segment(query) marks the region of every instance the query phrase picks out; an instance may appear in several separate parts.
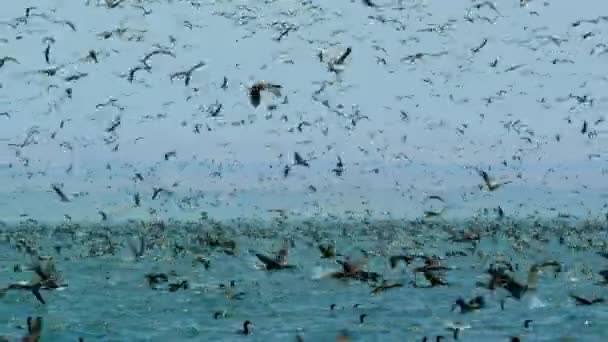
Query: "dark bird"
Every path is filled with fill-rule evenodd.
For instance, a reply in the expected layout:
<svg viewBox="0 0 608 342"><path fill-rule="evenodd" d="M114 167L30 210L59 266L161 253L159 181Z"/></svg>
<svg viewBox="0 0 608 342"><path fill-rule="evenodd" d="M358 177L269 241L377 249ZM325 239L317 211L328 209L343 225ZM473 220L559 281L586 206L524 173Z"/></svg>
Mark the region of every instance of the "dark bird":
<svg viewBox="0 0 608 342"><path fill-rule="evenodd" d="M448 282L444 279L441 272L446 271L452 269L445 266L441 266L439 258L433 257L423 257L425 260L425 265L413 269L414 274L423 273L423 275L429 284L428 288L429 287L444 286L448 286ZM417 287L416 281L414 278L414 286Z"/></svg>
<svg viewBox="0 0 608 342"><path fill-rule="evenodd" d="M414 259L414 257L405 255L395 255L389 257L389 261L391 268L395 268L399 263L400 262L405 262L408 266Z"/></svg>
<svg viewBox="0 0 608 342"><path fill-rule="evenodd" d="M429 287L445 286L449 285L447 281L438 273L431 271L423 271L423 275L425 278L429 283Z"/></svg>
<svg viewBox="0 0 608 342"><path fill-rule="evenodd" d="M65 81L68 82L76 81L80 79L88 76L88 73L75 73L77 74L70 75L64 78Z"/></svg>
<svg viewBox="0 0 608 342"><path fill-rule="evenodd" d="M467 232L465 231L450 238L450 241L455 242L463 243L468 242L476 242L480 240L481 238L480 234L476 232Z"/></svg>
<svg viewBox="0 0 608 342"><path fill-rule="evenodd" d="M336 253L335 246L331 244L322 244L324 245L319 245L318 247L321 253L321 258L332 258L336 257Z"/></svg>
<svg viewBox="0 0 608 342"><path fill-rule="evenodd" d="M243 324L243 329L239 330L238 333L241 334L245 335L249 335L250 333L249 325L250 325L253 323L248 320L246 320Z"/></svg>
<svg viewBox="0 0 608 342"><path fill-rule="evenodd" d="M142 174L138 172L137 172L133 175L135 176L134 179L136 181L144 181L144 178Z"/></svg>
<svg viewBox="0 0 608 342"><path fill-rule="evenodd" d="M226 289L224 293L224 297L229 300L243 300L246 293L241 291L242 292L234 292L230 289L234 288L234 287L233 283L230 288Z"/></svg>
<svg viewBox="0 0 608 342"><path fill-rule="evenodd" d="M366 262L366 259L359 263L353 263L348 256L343 260L336 260L336 262L342 266L342 271L332 272L324 276L336 279L340 279L344 280L349 279L353 279L365 282L371 281L375 282L381 279L381 275L375 272L369 272L361 270L361 265L359 264Z"/></svg>
<svg viewBox="0 0 608 342"><path fill-rule="evenodd" d="M111 124L105 131L108 133L114 132L121 124L121 118L122 117L118 116L113 120L112 120ZM139 176L142 178L141 176L141 175ZM142 180L144 179L140 179Z"/></svg>
<svg viewBox="0 0 608 342"><path fill-rule="evenodd" d="M177 155L176 151L169 151L164 154L164 158L166 162L167 161L171 158L174 157L178 156Z"/></svg>
<svg viewBox="0 0 608 342"><path fill-rule="evenodd" d="M67 286L67 284L62 284L61 279L57 271L55 266L55 262L53 257L39 257L35 259L31 268L34 272L34 276L31 283L36 284L40 284L40 289L50 290L62 288Z"/></svg>
<svg viewBox="0 0 608 342"><path fill-rule="evenodd" d="M287 264L288 249L286 245L285 245L278 251L277 255L273 258L260 253L255 254L258 259L264 264L266 270L276 270L296 268L294 267L296 266Z"/></svg>
<svg viewBox="0 0 608 342"><path fill-rule="evenodd" d="M256 257L264 264L266 270L276 270L288 268L292 268L294 266L280 263L275 259L259 253L256 253Z"/></svg>
<svg viewBox="0 0 608 342"><path fill-rule="evenodd" d="M166 191L162 188L153 188L153 191L152 200L155 200L159 196L161 192Z"/></svg>
<svg viewBox="0 0 608 342"><path fill-rule="evenodd" d="M41 284L36 284L31 286L31 290L34 295L37 299L37 300L43 304L46 304L40 293Z"/></svg>
<svg viewBox="0 0 608 342"><path fill-rule="evenodd" d="M361 314L359 318L359 323L362 324L364 323L364 320L366 316L367 318L367 314Z"/></svg>
<svg viewBox="0 0 608 342"><path fill-rule="evenodd" d="M141 59L141 63L147 68L151 69L151 66L148 61L154 56L159 55L164 55L176 58L176 55L172 52L168 50L162 49L157 49L147 54Z"/></svg>
<svg viewBox="0 0 608 342"><path fill-rule="evenodd" d="M328 68L330 72L338 73L342 70L340 68L336 68L336 66L342 66L346 60L351 54L352 53L352 49L353 48L349 47L344 51L345 52L336 59L332 60L328 63Z"/></svg>
<svg viewBox="0 0 608 342"><path fill-rule="evenodd" d="M485 301L483 297L481 296L477 296L467 302L462 298L457 299L452 309L453 311L456 307L460 307L461 311L461 313L466 313L479 310L485 307Z"/></svg>
<svg viewBox="0 0 608 342"><path fill-rule="evenodd" d="M376 3L375 5L371 0L362 0L363 4L368 7L377 7Z"/></svg>
<svg viewBox="0 0 608 342"><path fill-rule="evenodd" d="M445 201L441 196L435 195L429 195L427 198L430 200L437 200L442 202L446 202Z"/></svg>
<svg viewBox="0 0 608 342"><path fill-rule="evenodd" d="M489 191L494 191L501 187L503 185L505 185L511 183L511 181L507 181L500 183L495 182L497 181L492 180L487 172L483 170L478 170L479 175L483 178L484 182L487 187Z"/></svg>
<svg viewBox="0 0 608 342"><path fill-rule="evenodd" d="M32 284L25 282L18 282L20 283L10 284L7 288L0 290L0 298L4 296L8 290L22 290L31 291L32 293L40 303L45 304L46 304L40 293L41 284Z"/></svg>
<svg viewBox="0 0 608 342"><path fill-rule="evenodd" d="M575 300L576 304L579 305L583 305L587 306L599 303L603 303L604 302L604 298L596 298L590 299L579 296L570 293L570 297Z"/></svg>
<svg viewBox="0 0 608 342"><path fill-rule="evenodd" d="M484 38L480 44L476 47L471 49L472 54L473 53L477 53L486 46L487 42L488 44L488 39L486 38Z"/></svg>
<svg viewBox="0 0 608 342"><path fill-rule="evenodd" d="M446 209L447 208L443 208L440 210L426 210L423 212L424 216L424 218L428 219L438 217L440 217Z"/></svg>
<svg viewBox="0 0 608 342"><path fill-rule="evenodd" d="M133 195L134 205L136 207L140 207L141 205L141 198L139 192L138 192Z"/></svg>
<svg viewBox="0 0 608 342"><path fill-rule="evenodd" d="M69 198L65 195L61 188L60 189L58 185L53 184L51 186L54 191L59 197L62 202L70 202Z"/></svg>
<svg viewBox="0 0 608 342"><path fill-rule="evenodd" d="M39 302L46 304L40 293L40 289L47 290L52 290L62 288L68 286L65 284L61 284L59 276L55 268L54 260L52 257L46 258L37 257L30 268L34 273L30 282L19 282L14 284L10 284L7 288L0 290L0 298L9 290L24 290L32 292Z"/></svg>
<svg viewBox="0 0 608 342"><path fill-rule="evenodd" d="M55 67L48 68L46 69L38 70L34 73L42 74L40 75L45 75L51 77L55 76L59 70L60 70L65 66L57 66Z"/></svg>
<svg viewBox="0 0 608 342"><path fill-rule="evenodd" d="M127 77L128 82L132 83L135 79L135 74L139 71L143 70L149 73L151 73L151 68L152 67L139 65L129 70Z"/></svg>
<svg viewBox="0 0 608 342"><path fill-rule="evenodd" d="M336 167L331 171L334 172L339 178L344 172L344 165L340 156L337 157L337 162Z"/></svg>
<svg viewBox="0 0 608 342"><path fill-rule="evenodd" d="M299 165L303 166L308 167L310 166L308 162L297 152L294 152L294 165Z"/></svg>
<svg viewBox="0 0 608 342"><path fill-rule="evenodd" d="M297 129L299 132L303 132L303 127L306 126L311 126L311 123L307 121L303 121L301 122L297 125Z"/></svg>
<svg viewBox="0 0 608 342"><path fill-rule="evenodd" d="M120 4L126 0L105 0L107 8L111 9L115 8Z"/></svg>
<svg viewBox="0 0 608 342"><path fill-rule="evenodd" d="M206 271L207 270L210 268L210 260L202 256L198 255L198 256L193 257L192 264L194 266L198 264L202 264Z"/></svg>
<svg viewBox="0 0 608 342"><path fill-rule="evenodd" d="M608 284L608 270L603 270L598 272L598 274L603 277L603 280L599 283L603 285L604 285Z"/></svg>
<svg viewBox="0 0 608 342"><path fill-rule="evenodd" d="M587 133L588 125L586 119L583 123L581 130L581 134L585 134Z"/></svg>
<svg viewBox="0 0 608 342"><path fill-rule="evenodd" d="M252 87L249 88L249 94L250 102L253 107L258 107L261 102L261 91L267 91L271 93L275 96L280 97L281 93L282 86L275 84L269 83L264 81L260 81L255 83Z"/></svg>
<svg viewBox="0 0 608 342"><path fill-rule="evenodd" d="M147 281L149 287L156 290L156 286L160 284L160 283L164 283L168 282L169 279L167 275L163 273L149 273L144 276Z"/></svg>
<svg viewBox="0 0 608 342"><path fill-rule="evenodd" d="M451 326L447 328L448 330L452 331L454 341L455 340L459 340L460 331L464 329L461 327L455 326Z"/></svg>
<svg viewBox="0 0 608 342"><path fill-rule="evenodd" d="M491 281L487 284L478 284L491 290L498 288L502 288L508 291L512 297L519 300L528 292L536 290L537 279L537 275L540 270L547 267L554 267L557 273L561 270L561 265L555 261L550 261L531 265L528 274L527 284L524 284L517 281L510 275L506 273L506 269L502 267L496 268L491 268L487 271L491 276Z"/></svg>
<svg viewBox="0 0 608 342"><path fill-rule="evenodd" d="M97 54L94 50L90 50L87 56L87 59L92 61L97 64L98 62Z"/></svg>
<svg viewBox="0 0 608 342"><path fill-rule="evenodd" d="M197 70L205 66L206 64L205 62L201 61L189 68L188 70L174 73L170 75L170 80L172 81L176 79L184 79L184 83L186 87L188 87L191 81L193 73ZM226 81L227 83L227 78Z"/></svg>
<svg viewBox="0 0 608 342"><path fill-rule="evenodd" d="M47 44L47 48L46 46L44 53L45 60L47 64L50 64L50 49L51 45L49 44Z"/></svg>
<svg viewBox="0 0 608 342"><path fill-rule="evenodd" d="M217 311L215 312L213 317L217 320L217 319L226 317L226 313L223 311Z"/></svg>
<svg viewBox="0 0 608 342"><path fill-rule="evenodd" d="M503 208L500 206L498 206L497 209L498 217L502 219L503 218L505 214Z"/></svg>
<svg viewBox="0 0 608 342"><path fill-rule="evenodd" d="M168 288L169 292L175 292L179 290L179 289L183 289L185 290L189 288L189 284L187 280L183 280L175 283L172 283L168 284Z"/></svg>
<svg viewBox="0 0 608 342"><path fill-rule="evenodd" d="M357 264L351 261L349 257L347 257L343 260L337 260L336 262L343 266L343 274L347 275L351 274L355 274L360 271L360 265ZM366 261L365 259L364 262Z"/></svg>
<svg viewBox="0 0 608 342"><path fill-rule="evenodd" d="M42 318L40 317L36 317L36 318L32 323L32 317L28 317L27 320L28 331L28 335L27 335L22 338L22 342L38 342L40 339L42 328Z"/></svg>
<svg viewBox="0 0 608 342"><path fill-rule="evenodd" d="M31 11L37 9L37 7L33 6L29 7L28 6L25 10L25 18L30 17L31 13Z"/></svg>
<svg viewBox="0 0 608 342"><path fill-rule="evenodd" d="M0 68L4 66L6 62L12 62L16 64L20 64L18 60L12 57L6 56L1 58L0 59Z"/></svg>
<svg viewBox="0 0 608 342"><path fill-rule="evenodd" d="M399 282L394 282L386 280L383 280L381 285L377 286L373 289L372 288L371 294L376 294L384 292L386 290L393 288L398 288L403 287L403 284Z"/></svg>

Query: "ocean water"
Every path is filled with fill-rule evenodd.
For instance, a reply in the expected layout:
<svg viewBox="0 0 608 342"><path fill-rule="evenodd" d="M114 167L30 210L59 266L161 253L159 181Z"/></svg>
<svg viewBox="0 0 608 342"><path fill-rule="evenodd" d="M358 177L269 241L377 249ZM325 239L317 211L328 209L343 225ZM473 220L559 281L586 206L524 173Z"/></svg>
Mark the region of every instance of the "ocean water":
<svg viewBox="0 0 608 342"><path fill-rule="evenodd" d="M597 273L607 262L595 252L605 249L606 219L580 223L567 219L519 221L509 219L441 222L429 220L372 220L354 217L350 219L270 220L235 220L223 222L205 219L190 223L166 222L83 225L73 224L45 225L29 223L2 227L2 280L10 282L29 279L31 271L14 272L14 266L27 263L26 252L16 252L19 239L23 239L40 255L54 256L58 271L69 286L62 290L41 291L47 305L42 305L27 291L9 291L2 299L0 314L3 332L14 339L24 334L25 316L44 317L43 339L60 341L77 339L105 341L226 340L294 340L298 334L306 341L330 341L345 328L355 341L416 341L441 335L451 339L449 324L471 326L461 332L460 339L470 341L507 341L510 336L519 336L526 341L553 341L569 337L579 341L602 341L606 328L606 305L578 306L569 297L570 293L591 298L606 294ZM525 283L527 269L533 263L555 260L561 264L560 271L546 270L539 274L537 290L518 300L507 298L502 309L500 303L508 294L502 290L489 291L476 286L489 266L497 260L508 260L515 268L515 277ZM382 274L385 279L402 282L404 286L373 295L374 284L319 278L322 274L340 269L333 259L321 259L316 245L335 242L337 252L357 259L367 255L366 269ZM450 286L427 288L423 276L413 277L413 265L390 268L387 257L399 254L438 256L444 258L443 264L453 268L444 275ZM281 246L282 240L289 243L289 261L296 269L268 271L256 268L256 252L269 254ZM171 274L169 283L187 280L190 287L171 292L162 283L156 291L147 286L144 275L153 272ZM486 307L479 311L463 314L451 309L457 297L470 298L477 295L485 296ZM205 242L207 233L216 238L236 241L237 247L233 256ZM128 241L139 234L145 237L145 255L135 260L128 247ZM464 230L480 232L479 244L450 242ZM236 333L246 319L254 323L248 336ZM233 294L243 292L240 299L230 299L225 294L227 288ZM208 269L194 260L203 255L209 262ZM360 314L366 314L363 325L359 323ZM533 321L527 329L523 322L528 319ZM222 312L221 318L213 319L216 312Z"/></svg>
<svg viewBox="0 0 608 342"><path fill-rule="evenodd" d="M0 292L0 335L14 341L26 335L26 317L43 318L42 341L242 341L293 341L333 341L342 329L355 341L434 341L439 334L452 341L449 325L464 324L460 341L506 341L517 335L524 341L603 341L607 332L605 304L577 305L570 294L593 298L607 296L600 272L607 266L605 257L608 207L606 32L608 4L599 0L580 2L432 0L319 1L161 0L34 1L5 3L0 12L0 188L0 288L33 278L28 266L39 256L52 256L66 288L40 291L47 304L40 303L31 292L19 290ZM508 298L506 290L489 291L478 286L490 265L504 259L514 265L513 277L525 283L530 265L550 260L560 263L560 272L547 268L538 275L538 288L520 300ZM404 284L377 296L369 293L378 283L324 279L321 275L341 269L336 260L366 258L365 269ZM441 256L449 286L426 288L425 278L413 271L422 261L390 268L390 255ZM271 272L258 268L256 252L271 255L285 243L289 245L289 262L296 268ZM249 88L261 80L282 86L280 97L263 91L259 107L251 106ZM465 315L451 309L457 298L485 297L487 307ZM166 283L152 290L144 278L147 273L166 273L172 285L186 279L189 288L169 291ZM318 245L333 243L341 257L321 259ZM128 244L139 236L146 243L143 256L135 258ZM454 242L464 231L480 234L479 242ZM213 241L234 241L237 250L229 254ZM353 51L334 72L331 66L349 47ZM201 64L188 79L171 76ZM245 320L252 321L251 335L238 334ZM309 166L296 164L296 151ZM485 170L491 179L487 185L479 171ZM504 184L491 192L492 182Z"/></svg>

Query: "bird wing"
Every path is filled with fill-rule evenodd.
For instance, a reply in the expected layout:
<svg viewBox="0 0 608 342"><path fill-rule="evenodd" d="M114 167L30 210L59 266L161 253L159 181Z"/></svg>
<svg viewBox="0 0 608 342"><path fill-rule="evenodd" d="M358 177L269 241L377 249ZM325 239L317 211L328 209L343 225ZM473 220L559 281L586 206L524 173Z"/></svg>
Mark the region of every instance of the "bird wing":
<svg viewBox="0 0 608 342"><path fill-rule="evenodd" d="M36 284L38 285L32 287L32 292L37 299L43 304L46 304L40 293L40 284Z"/></svg>
<svg viewBox="0 0 608 342"><path fill-rule="evenodd" d="M577 303L577 304L590 305L593 303L589 300L585 298L572 294L570 294L570 297L574 299Z"/></svg>
<svg viewBox="0 0 608 342"><path fill-rule="evenodd" d="M274 84L267 84L266 89L267 91L271 93L275 96L277 97L281 97L281 92L282 86Z"/></svg>
<svg viewBox="0 0 608 342"><path fill-rule="evenodd" d="M258 253L255 253L256 257L262 262L264 263L267 269L279 268L280 266L274 259L262 254Z"/></svg>

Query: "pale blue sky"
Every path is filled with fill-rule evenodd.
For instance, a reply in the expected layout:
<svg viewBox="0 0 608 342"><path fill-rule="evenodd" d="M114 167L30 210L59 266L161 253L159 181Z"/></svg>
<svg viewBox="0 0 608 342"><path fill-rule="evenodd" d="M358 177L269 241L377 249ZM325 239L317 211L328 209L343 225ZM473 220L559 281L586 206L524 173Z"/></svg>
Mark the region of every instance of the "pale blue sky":
<svg viewBox="0 0 608 342"><path fill-rule="evenodd" d="M496 176L509 179L525 189L579 191L574 199L567 197L564 203L594 201L590 188L599 193L608 186L608 123L602 122L608 106L606 65L608 53L601 54L608 23L571 25L575 20L596 18L608 4L599 0L582 3L532 1L523 9L518 2L497 2L499 14L486 7L472 11L469 16L485 16L495 23L477 19L472 23L464 19L471 1L376 1L382 8L370 9L355 1L272 1L268 2L230 1L219 4L205 1L197 8L186 2L143 2L152 13L142 17L142 10L128 5L110 10L94 1L28 1L55 20L71 20L78 30L34 16L16 29L0 23L0 54L18 58L19 64L8 62L0 69L0 112L10 112L10 117L0 116L0 157L1 191L5 194L48 192L49 183L64 183L68 193L96 189L117 200L90 199L101 207L131 199L126 194L180 182L175 191L186 194L193 190L226 192L253 190L274 193L305 191L312 184L328 193L354 191L361 186L369 196L383 188L406 190L417 199L427 192L461 193L474 190L480 179L467 166L491 167ZM245 88L261 78L282 85L287 101L264 94L262 106L255 109L250 106ZM316 56L318 49L327 49L331 58L350 45L354 50L339 81ZM121 77L157 44L170 48L177 58L163 55L151 57L152 72L138 72L133 84ZM281 169L295 151L315 157L309 169L295 168L291 177L284 181ZM30 162L28 168L21 165L8 143L21 143L32 126L38 127L37 143L20 151ZM207 65L194 73L188 89L181 80L171 82L168 76L202 61ZM3 7L0 22L9 22L24 13L24 4L11 2ZM122 116L116 143L104 145L105 130L118 115ZM353 114L356 108L370 120L360 120L355 129L346 129L350 120L335 113ZM346 164L347 174L339 180L330 172L339 154ZM99 39L96 34L121 27L129 29L122 38ZM298 26L279 42L274 41L280 22ZM41 76L30 71L65 64L56 77ZM204 108L217 102L223 103L222 118L210 118ZM438 57L428 56L411 64L403 58L418 53L448 53ZM14 200L0 202L0 213L14 217ZM43 38L53 36L49 65L45 64ZM598 134L593 140L580 133L584 120ZM91 48L97 50L99 65L82 60ZM80 71L89 76L69 84L61 79ZM593 97L593 105L577 103L569 94ZM136 169L147 177L143 184L134 185L131 179ZM314 102L312 95L326 81L333 81ZM314 124L300 132L292 129L303 119ZM162 155L175 149L178 158L165 163ZM466 201L484 203L485 194L479 193ZM271 116L265 105L271 101L279 105ZM486 39L487 43L477 54L470 51ZM95 107L114 98L117 106ZM221 166L223 178L208 177ZM509 73L504 70L521 63L525 66ZM72 87L72 99L65 98L65 87ZM509 132L504 123L520 120ZM513 200L531 204L515 192ZM220 89L224 76L228 78L228 89ZM201 134L193 134L195 124L201 124ZM35 210L27 204L19 203L23 211ZM409 121L402 121L400 111L408 113ZM368 172L379 164L381 174ZM441 24L444 30L424 31ZM410 161L394 159L404 154ZM72 174L62 172L72 164ZM498 57L496 68L488 65ZM244 119L245 125L232 125ZM113 170L103 169L110 162ZM118 152L110 151L118 143Z"/></svg>

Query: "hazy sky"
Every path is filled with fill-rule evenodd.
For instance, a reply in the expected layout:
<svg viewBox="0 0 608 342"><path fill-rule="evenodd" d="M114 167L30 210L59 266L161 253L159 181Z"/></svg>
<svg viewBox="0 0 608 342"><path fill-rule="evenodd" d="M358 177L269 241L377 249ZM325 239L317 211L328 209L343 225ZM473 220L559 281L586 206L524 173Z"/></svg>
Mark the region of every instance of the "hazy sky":
<svg viewBox="0 0 608 342"><path fill-rule="evenodd" d="M307 192L310 184L318 189L316 195L339 207L349 201L327 195L355 190L373 198L385 193L423 198L427 192L453 193L456 199L473 192L466 200L474 207L490 202L477 187L481 180L472 167L491 168L491 175L513 181L513 189L560 192L566 209L570 203L601 205L606 200L594 197L608 187L608 123L603 122L608 104L608 47L604 46L608 21L573 23L580 19L595 19L608 8L606 1L556 2L531 1L523 8L518 1L496 2L497 10L469 1L373 1L380 6L372 9L356 1L140 1L149 15L129 1L109 10L103 1L55 1L28 1L36 7L29 18L15 25L26 10L21 2L6 3L0 16L0 56L17 57L19 64L7 60L0 69L0 114L0 139L0 191L7 196L0 203L0 212L10 217L39 208L39 202L25 199L28 194L45 193L33 198L58 204L49 184L62 182L66 192L95 191L62 206L62 213L74 212L78 203L95 203L92 213L115 202L131 203L130 194L141 192L145 208L159 204L148 201L153 187L170 187L179 194L210 191L223 193L221 206L233 200L226 193L252 190L280 194ZM254 109L249 102L246 89L259 79L282 85L282 98L262 93L262 105ZM141 64L142 57L160 46L176 56L158 55L149 58L150 72L138 71L133 82L126 80L130 69ZM328 71L327 60L338 57L349 46L353 50L339 76ZM283 166L292 162L294 150L310 161L310 168L294 167L289 178L283 179ZM170 81L170 74L186 70L201 61L206 65L193 73L188 88L181 79ZM341 155L347 171L340 179L331 172ZM531 203L519 190L511 190L513 203ZM35 71L62 65L55 76L45 76ZM31 130L34 144L20 148L7 145L23 143ZM44 59L47 37L52 37L48 65ZM105 131L119 116L121 122L113 134ZM221 103L220 117L210 117L209 111ZM88 76L70 82L64 79L79 72ZM89 50L95 50L99 63L86 59ZM144 182L133 183L135 171L144 175ZM177 156L165 162L164 154L176 150ZM279 41L275 40L287 27L294 28ZM107 40L97 34L115 30ZM299 131L296 127L303 121L310 122ZM316 54L325 49L322 63ZM69 20L77 30L72 30L63 20ZM114 99L113 105L97 106ZM226 76L227 88L220 88ZM409 59L418 53L429 54Z"/></svg>

